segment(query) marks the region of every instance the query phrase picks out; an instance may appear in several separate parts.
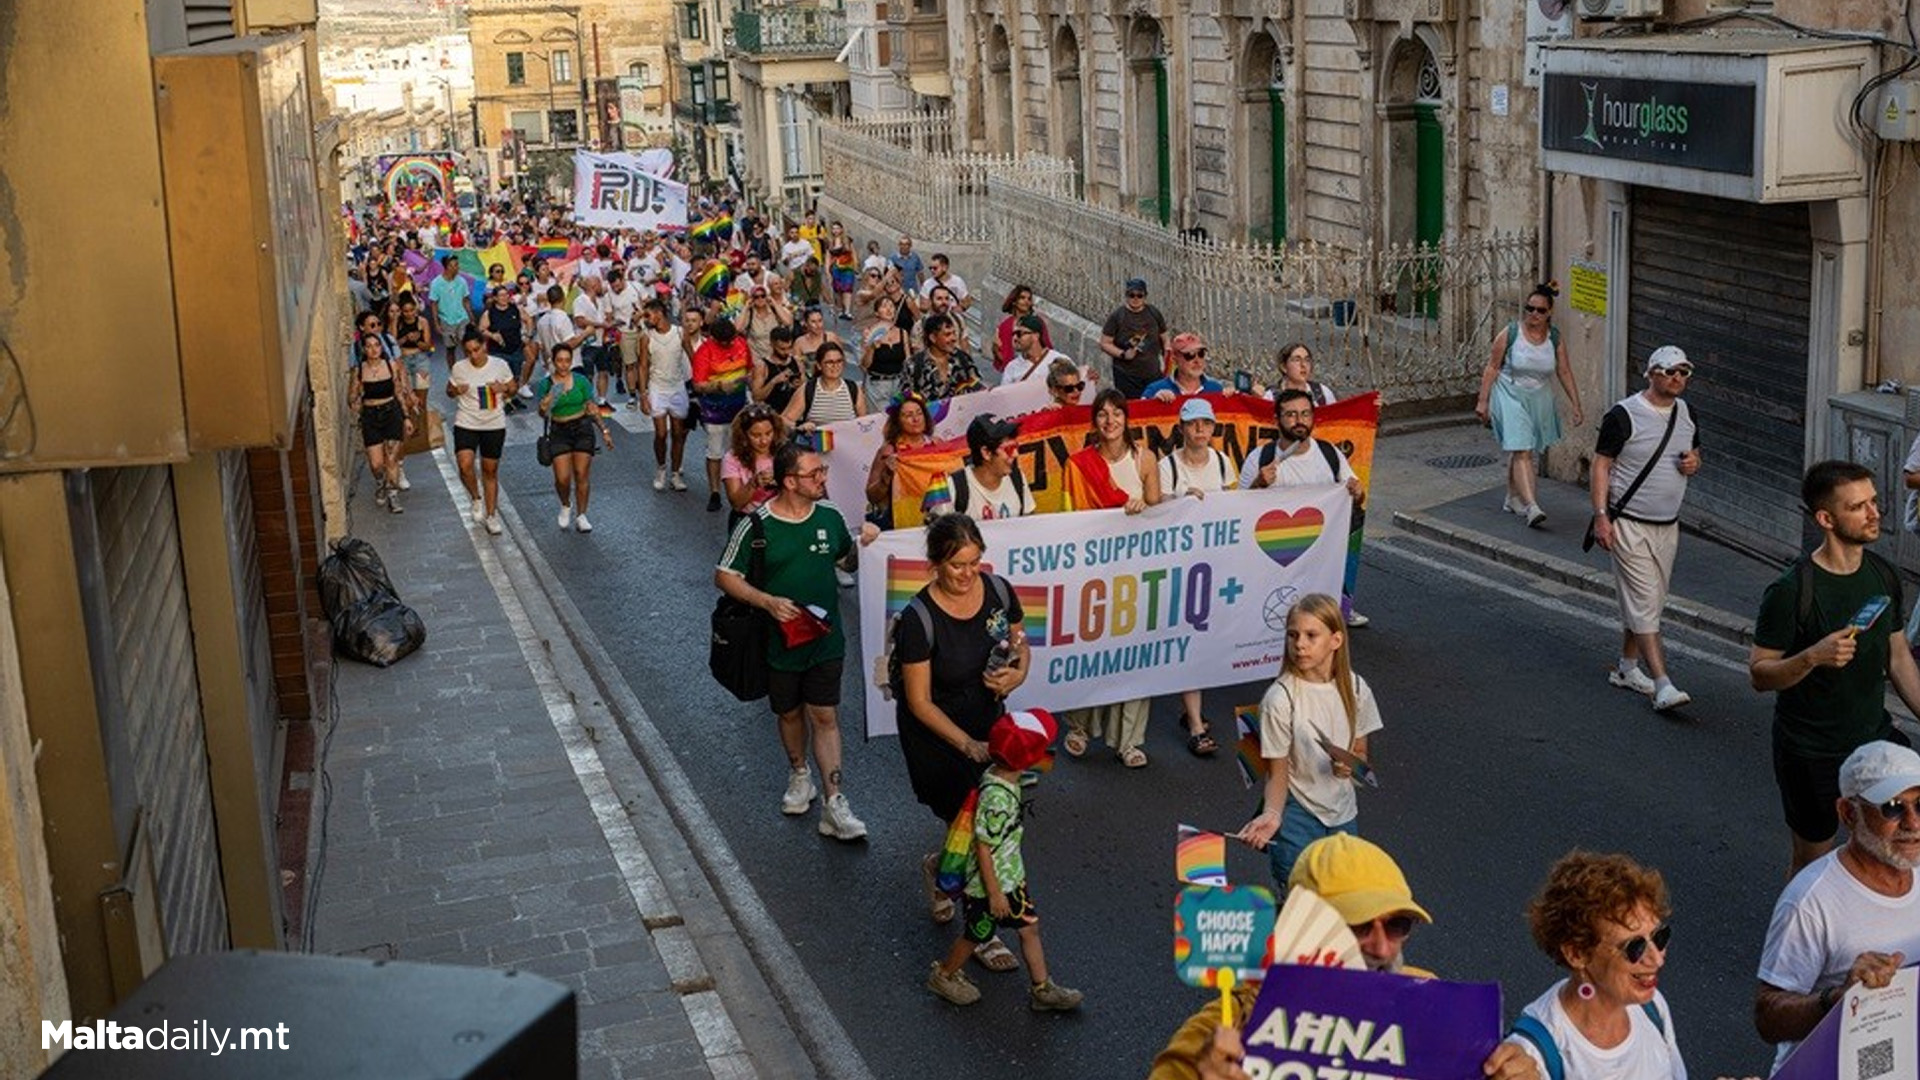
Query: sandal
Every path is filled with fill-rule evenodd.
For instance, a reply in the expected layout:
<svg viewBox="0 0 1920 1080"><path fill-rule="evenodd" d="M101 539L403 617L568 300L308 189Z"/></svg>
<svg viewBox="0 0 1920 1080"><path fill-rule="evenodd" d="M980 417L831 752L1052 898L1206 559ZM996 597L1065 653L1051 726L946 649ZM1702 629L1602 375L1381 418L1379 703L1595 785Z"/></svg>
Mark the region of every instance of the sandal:
<svg viewBox="0 0 1920 1080"><path fill-rule="evenodd" d="M1190 733L1186 742L1187 749L1195 756L1203 758L1212 756L1218 749L1218 745L1208 731L1204 730L1196 733Z"/></svg>
<svg viewBox="0 0 1920 1080"><path fill-rule="evenodd" d="M1133 769L1144 768L1148 763L1147 757L1142 749L1136 746L1128 748L1118 754L1119 759L1126 768Z"/></svg>
<svg viewBox="0 0 1920 1080"><path fill-rule="evenodd" d="M921 866L923 879L929 902L929 916L936 925L944 925L950 923L955 915L955 904L952 898L939 890L936 884L938 853L930 853L923 858Z"/></svg>
<svg viewBox="0 0 1920 1080"><path fill-rule="evenodd" d="M1083 756L1089 745L1089 735L1084 731L1070 728L1063 740L1063 747L1069 756L1077 758Z"/></svg>
<svg viewBox="0 0 1920 1080"><path fill-rule="evenodd" d="M1018 960L1002 941L996 937L975 947L973 958L989 971L1001 973L1015 971L1018 967Z"/></svg>

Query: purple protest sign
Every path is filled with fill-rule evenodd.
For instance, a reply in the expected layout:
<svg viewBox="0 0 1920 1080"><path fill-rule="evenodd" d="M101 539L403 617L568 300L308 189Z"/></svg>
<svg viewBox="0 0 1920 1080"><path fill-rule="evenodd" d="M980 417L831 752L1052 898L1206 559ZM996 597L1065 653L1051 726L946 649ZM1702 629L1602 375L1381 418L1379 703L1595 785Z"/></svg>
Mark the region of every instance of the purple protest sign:
<svg viewBox="0 0 1920 1080"><path fill-rule="evenodd" d="M1269 969L1242 1036L1247 1054L1243 1067L1254 1080L1317 1080L1323 1069L1342 1070L1350 1080L1479 1080L1482 1065L1502 1037L1499 985L1458 983L1376 972L1277 964Z"/></svg>

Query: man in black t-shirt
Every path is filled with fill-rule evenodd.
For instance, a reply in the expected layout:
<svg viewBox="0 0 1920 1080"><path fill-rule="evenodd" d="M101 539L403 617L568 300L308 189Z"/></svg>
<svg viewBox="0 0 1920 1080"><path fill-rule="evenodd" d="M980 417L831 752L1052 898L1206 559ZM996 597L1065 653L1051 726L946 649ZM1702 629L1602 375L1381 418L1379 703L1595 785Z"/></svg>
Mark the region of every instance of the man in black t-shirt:
<svg viewBox="0 0 1920 1080"><path fill-rule="evenodd" d="M1803 504L1824 536L1820 548L1796 561L1765 592L1755 624L1749 666L1751 683L1759 692L1777 691L1772 731L1774 769L1792 841L1792 874L1831 850L1838 827L1838 767L1855 748L1875 740L1908 743L1885 711L1884 694L1889 679L1907 708L1920 714L1920 674L1901 625L1902 588L1893 566L1866 547L1880 537L1880 516L1871 470L1849 461L1825 461L1810 467L1802 484Z"/></svg>
<svg viewBox="0 0 1920 1080"><path fill-rule="evenodd" d="M1115 387L1129 399L1140 397L1148 384L1164 376L1162 357L1165 349L1168 323L1160 311L1147 302L1147 286L1144 279L1134 278L1126 281L1124 303L1109 315L1102 328L1100 347L1112 360Z"/></svg>

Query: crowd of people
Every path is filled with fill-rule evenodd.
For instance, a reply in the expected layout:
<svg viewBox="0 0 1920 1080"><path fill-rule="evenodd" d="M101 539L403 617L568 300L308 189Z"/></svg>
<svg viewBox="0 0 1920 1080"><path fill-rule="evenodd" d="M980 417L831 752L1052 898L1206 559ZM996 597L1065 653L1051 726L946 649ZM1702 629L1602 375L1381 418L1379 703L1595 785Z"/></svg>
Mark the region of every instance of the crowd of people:
<svg viewBox="0 0 1920 1080"><path fill-rule="evenodd" d="M1359 505L1366 494L1341 448L1314 436L1314 411L1336 401L1304 343L1275 350L1272 386L1220 380L1198 329L1181 329L1150 302L1147 280L1126 280L1089 365L1061 352L1030 287L1014 286L992 331L968 331L976 296L943 253L924 259L905 235L887 253L810 214L784 225L729 203L702 203L696 236L581 229L566 210L500 200L457 227L376 209L354 224L351 390L380 507L401 514L406 445L421 431L435 378L454 402L453 449L476 524L500 535L498 472L510 412L537 410L562 528L588 534L593 456L614 441L609 420L622 406L651 419L654 491L688 492L683 458L694 427L705 427L707 512L728 511L716 588L767 616L768 703L789 768L780 811L801 817L819 803L818 832L844 842L868 835L846 793L838 715L848 645L839 603L860 547L893 525L896 457L933 442L934 403L996 384L1040 379L1055 406L1091 400L1089 431L1061 478L1065 510L1145 508L1236 489L1344 485ZM1755 1005L1757 1031L1785 1054L1855 987L1882 987L1920 948L1920 760L1880 703L1889 680L1910 707L1920 706L1920 673L1900 624L1900 577L1869 549L1879 525L1871 473L1834 461L1809 470L1802 496L1824 543L1789 569L1762 599L1750 664L1754 689L1775 693L1774 766L1792 842L1791 880L1767 929ZM1033 1010L1074 1010L1085 997L1051 979L1023 856L1022 792L1054 743L1079 758L1099 739L1126 768L1144 768L1148 699L1009 714L1005 701L1028 677L1032 656L1014 583L981 569L988 548L978 523L1035 513L1035 500L1014 454L1019 424L987 413L966 427L966 459L922 505L929 577L880 644L911 789L939 825L919 868L930 920L963 930L928 972L927 989L957 1006L980 1000L968 959L995 973L1026 967ZM1388 853L1360 836L1355 783L1383 726L1382 709L1352 661L1350 631L1366 624L1347 597L1307 595L1287 613L1285 658L1259 706L1260 807L1234 837L1267 855L1276 889L1311 888L1342 913L1371 969L1428 978L1401 955L1416 926L1432 922ZM1532 1002L1483 1070L1499 1080L1685 1078L1674 1014L1657 986L1671 940L1670 899L1660 873L1623 855L1572 852L1553 866L1527 914L1536 944L1569 974ZM1669 678L1660 634L1687 480L1701 468L1700 431L1682 398L1694 365L1669 345L1645 358L1646 387L1605 412L1593 460L1591 540L1612 556L1622 617L1621 652L1607 678L1667 711L1691 700ZM1562 385L1576 428L1586 422L1552 313L1558 290L1546 283L1494 340L1477 407L1509 459L1504 508L1538 527L1537 457L1563 436L1552 384ZM884 411L859 530L828 500L821 427ZM1183 1026L1153 1064L1153 1077L1243 1077L1240 1034L1212 1004ZM1239 391L1270 402L1277 437L1234 461L1216 441L1215 401ZM1163 455L1140 441L1128 411L1140 399L1179 403L1177 438ZM1222 747L1197 690L1183 690L1180 714L1187 750L1204 758ZM462 272L458 249L527 249L524 268L490 264L481 282ZM430 281L415 278L421 255L439 259ZM1254 990L1243 986L1235 1016L1243 1022ZM1015 929L1020 957L999 938Z"/></svg>

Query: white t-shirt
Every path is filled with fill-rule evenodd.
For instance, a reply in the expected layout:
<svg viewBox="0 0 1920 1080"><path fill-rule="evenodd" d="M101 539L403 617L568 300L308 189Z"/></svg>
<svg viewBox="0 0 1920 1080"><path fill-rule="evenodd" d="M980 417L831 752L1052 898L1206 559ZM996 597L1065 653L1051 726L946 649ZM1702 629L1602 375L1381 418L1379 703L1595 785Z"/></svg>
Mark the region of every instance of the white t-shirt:
<svg viewBox="0 0 1920 1080"><path fill-rule="evenodd" d="M803 267L808 259L814 256L814 246L805 239L797 239L790 242L784 243L779 252L780 262L791 272L798 271Z"/></svg>
<svg viewBox="0 0 1920 1080"><path fill-rule="evenodd" d="M642 289L628 282L622 290L608 290L603 298L603 302L611 314L616 327L624 329L632 326L637 312L645 297Z"/></svg>
<svg viewBox="0 0 1920 1080"><path fill-rule="evenodd" d="M1334 777L1331 758L1318 743L1320 737L1341 748L1384 727L1369 685L1357 673L1353 676L1356 716L1351 725L1335 683L1312 683L1285 672L1269 687L1260 704L1262 757L1287 759L1290 795L1326 826L1342 825L1358 817L1353 780Z"/></svg>
<svg viewBox="0 0 1920 1080"><path fill-rule="evenodd" d="M1229 467L1224 454L1216 448L1208 447L1209 461L1197 467L1179 459L1182 452L1177 449L1170 451L1159 463L1160 485L1163 493L1177 496L1184 495L1191 489L1197 489L1205 494L1236 488L1239 480Z"/></svg>
<svg viewBox="0 0 1920 1080"><path fill-rule="evenodd" d="M923 282L919 291L923 299L930 298L934 289L942 285L952 292L956 304L967 299L970 294L966 282L957 273L949 272L943 281L930 276Z"/></svg>
<svg viewBox="0 0 1920 1080"><path fill-rule="evenodd" d="M1601 1049L1584 1037L1566 1014L1557 996L1567 982L1564 978L1523 1009L1523 1014L1541 1022L1562 1058L1566 1078L1577 1080L1687 1080L1686 1069L1676 1042L1672 1014L1663 995L1656 989L1653 1004L1664 1019L1665 1035L1641 1006L1628 1006L1630 1029L1628 1038L1615 1048ZM1530 1041L1521 1037L1510 1037L1535 1063L1545 1077L1545 1062Z"/></svg>
<svg viewBox="0 0 1920 1080"><path fill-rule="evenodd" d="M1864 952L1903 952L1911 963L1920 953L1920 881L1910 886L1905 897L1884 897L1861 884L1841 862L1838 849L1806 866L1791 880L1776 903L1765 938L1758 973L1758 980L1789 992L1807 994L1842 985L1855 959ZM1797 1043L1779 1043L1774 1068L1778 1068Z"/></svg>
<svg viewBox="0 0 1920 1080"><path fill-rule="evenodd" d="M971 465L962 468L967 486L966 499L962 504L958 487L954 482L961 473L956 473L948 482L953 491L954 502L930 509L934 516L947 512L963 512L977 520L990 520L1031 515L1037 512L1032 490L1023 484L1017 488L1011 472L998 486L988 487L981 483L979 476Z"/></svg>
<svg viewBox="0 0 1920 1080"><path fill-rule="evenodd" d="M547 302L546 297L548 289L553 285L559 283L550 277L545 283L535 280L531 282L523 301L523 305L530 318L537 319L545 309Z"/></svg>
<svg viewBox="0 0 1920 1080"><path fill-rule="evenodd" d="M513 380L513 369L500 357L492 356L478 369L464 356L452 366L449 378L450 384L463 384L467 390L457 398L454 426L475 431L500 430L507 428L504 407L508 396L489 389L489 384Z"/></svg>
<svg viewBox="0 0 1920 1080"><path fill-rule="evenodd" d="M582 279L593 277L604 279L610 266L610 260L602 260L595 257L583 257L578 264L578 276Z"/></svg>
<svg viewBox="0 0 1920 1080"><path fill-rule="evenodd" d="M1001 385L1007 385L1024 381L1028 375L1037 372L1040 378L1044 379L1046 371L1055 359L1066 359L1065 355L1049 348L1037 364L1030 361L1022 354L1017 354L1007 365L1002 374Z"/></svg>
<svg viewBox="0 0 1920 1080"><path fill-rule="evenodd" d="M884 273L891 265L890 261L883 254L875 253L867 256L862 265L862 271L876 269Z"/></svg>
<svg viewBox="0 0 1920 1080"><path fill-rule="evenodd" d="M592 323L605 321L607 313L607 306L604 299L597 299L583 290L574 301L571 314L577 318L583 318ZM582 342L582 346L597 346L604 343L603 333L598 326L587 328L586 336ZM576 325L576 330L582 329Z"/></svg>
<svg viewBox="0 0 1920 1080"><path fill-rule="evenodd" d="M550 307L540 314L535 326L535 341L550 359L554 346L572 339L575 333L575 328L571 319L565 312ZM576 355L574 366L578 366Z"/></svg>
<svg viewBox="0 0 1920 1080"><path fill-rule="evenodd" d="M649 328L643 329L648 345L648 390L669 393L682 390L686 381L690 376L690 364L686 353L681 327L670 324L666 332L657 332Z"/></svg>
<svg viewBox="0 0 1920 1080"><path fill-rule="evenodd" d="M1319 485L1344 482L1355 475L1344 454L1335 448L1335 457L1339 465L1338 475L1331 475L1323 451L1311 440L1296 446L1291 454L1282 449L1275 454L1276 474L1272 487ZM1259 476L1265 448L1261 446L1248 456L1241 470L1240 483L1241 488L1251 488Z"/></svg>

